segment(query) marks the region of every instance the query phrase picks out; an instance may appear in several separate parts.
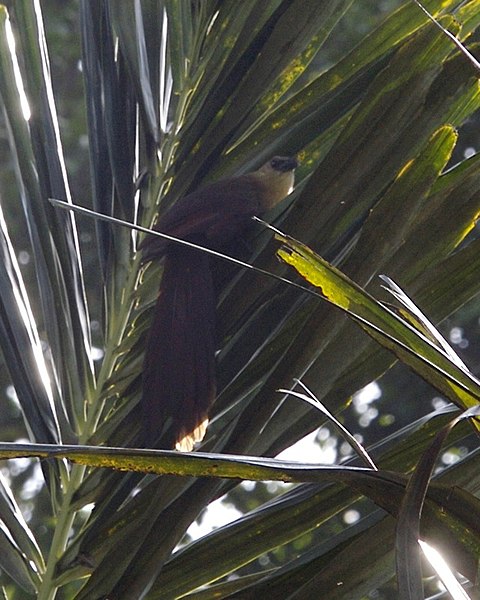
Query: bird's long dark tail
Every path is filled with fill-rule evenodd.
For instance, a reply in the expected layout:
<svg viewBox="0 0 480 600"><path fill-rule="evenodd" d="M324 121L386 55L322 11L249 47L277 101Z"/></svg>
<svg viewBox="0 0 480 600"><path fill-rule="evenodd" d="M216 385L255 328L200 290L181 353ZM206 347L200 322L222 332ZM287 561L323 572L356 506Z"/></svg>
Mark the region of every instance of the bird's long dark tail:
<svg viewBox="0 0 480 600"><path fill-rule="evenodd" d="M187 248L171 246L167 251L159 295L147 344L144 362L142 404L144 432L144 444L150 447L173 447L182 450L191 450L194 442L202 440L208 421L208 410L215 396L215 297L209 261L207 254Z"/></svg>

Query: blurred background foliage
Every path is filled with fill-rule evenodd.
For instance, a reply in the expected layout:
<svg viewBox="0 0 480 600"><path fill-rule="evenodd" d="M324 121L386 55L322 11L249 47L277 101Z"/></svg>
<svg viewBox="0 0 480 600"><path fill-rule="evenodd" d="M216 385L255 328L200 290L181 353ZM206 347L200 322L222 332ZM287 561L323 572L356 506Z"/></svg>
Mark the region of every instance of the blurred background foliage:
<svg viewBox="0 0 480 600"><path fill-rule="evenodd" d="M89 162L89 141L84 82L82 78L82 56L79 2L53 0L41 4L51 64L51 72L67 169L74 203L95 207L92 197L95 193ZM404 366L396 364L374 383L362 388L367 382L358 377L362 390L352 395L348 383L327 395L328 404L341 414L342 422L366 446L374 444L447 404L446 400ZM348 10L335 26L309 67L287 93L287 99L337 63L399 7L405 7L409 2L398 0L382 1L357 0L343 3ZM236 575L247 576L287 564L306 552L319 552L319 545L356 525L361 532L364 519L371 519L373 528L380 520L370 500L351 500L347 507L317 528L307 527L305 532L289 542L237 566ZM1 470L9 483L27 521L44 553L48 553L56 525L52 512L49 491L42 483L41 469L36 461L18 460L4 465ZM219 524L226 514L217 503L206 512L209 501L228 492L222 503L233 510L226 518L253 510L275 500L281 494L298 489L285 484L247 482L237 486L219 486L204 493L201 484L191 489L199 492L200 500L195 509L187 509L187 520L194 520L203 503L204 512L200 512L196 527L190 529L181 543L186 544L213 522ZM20 213L18 188L5 120L0 122L0 190L2 207L15 250L27 285L35 279L35 265L32 259L26 221ZM91 320L91 328L97 372L101 363L105 346L105 298L99 274L105 267L99 259L98 233L92 220L78 217L78 222L83 259L83 271ZM438 310L440 329L474 373L478 373L480 358L478 297L473 297L455 312ZM307 443L297 447L294 454L284 454L309 462L315 461L337 463L351 455L351 450L327 423L317 427L323 419L315 416ZM223 161L218 159L221 152L202 163L203 170L183 180L184 173L169 166L165 174L172 178L174 192L176 184L180 193L204 178L213 178L252 166L255 161L254 148L243 150L240 142L232 156ZM22 440L28 438L7 370L3 367L0 371L0 386L3 408L0 412L0 439L4 441ZM458 127L459 137L448 164L449 168L476 154L479 142L479 113L473 105L465 109L454 124ZM85 558L83 545L72 545L71 555L67 555L56 574L68 584L59 594L59 598L73 598L78 586L74 576L85 576L90 570L89 557ZM326 155L337 134L346 122L341 115L333 121L339 127L331 137L323 137L317 147L313 140L310 146L294 148L304 160L299 175L302 186L309 186L307 179ZM466 457L476 444L468 429L444 451L442 458L443 466L449 466ZM275 454L294 441L299 432L310 428L305 424L312 416L303 408L305 415L292 434L279 430L278 443L256 448L258 453ZM218 411L229 406L231 376L236 366L235 361L229 363L228 346L224 365L220 356L220 381L225 384L224 397L220 396ZM363 596L379 599L395 597L392 577L372 577L370 591ZM91 442L129 442L125 431L129 426L116 423L115 428L91 437ZM105 548L99 548L95 538L103 529L91 530L83 542L102 565L112 559ZM86 480L76 499L78 507L95 497L96 485L101 488L100 479L93 474ZM220 305L220 317L226 340L235 339L235 331L230 331L230 305ZM2 581L10 599L31 598L4 574ZM29 291L42 339L49 325L41 320L42 309L31 285ZM325 243L326 258L340 263L345 239L340 239L337 246ZM167 491L169 481L149 499L170 495L175 498L185 492L183 484L175 484ZM125 393L137 392L138 381L130 376L131 365L126 364L127 379ZM454 11L470 4L472 14L480 9L472 2L448 2L447 10ZM391 51L385 51L377 61L370 82L391 57ZM181 144L187 139L186 153L196 144L194 134L183 136L179 135L179 156L183 152ZM147 167L151 168L151 152L148 146L152 141L146 133L142 150ZM236 282L240 291L232 292L233 306L239 305L236 315L239 323L242 306L238 299L245 284ZM112 598L129 597L127 591L122 591L122 578L116 584L112 583ZM16 1L6 2L14 29L18 26ZM136 487L139 480L129 477L125 493L118 496L120 504ZM177 597L171 590L163 595L159 583L148 597L155 598ZM403 146L399 156L398 171L405 161L417 153L417 147L412 156ZM79 511L75 523L75 532L80 531L88 511ZM115 475L104 484L118 491L123 485ZM164 3L144 0L144 10L154 11ZM296 401L284 400L282 406L287 416L297 405ZM219 279L232 283L232 271L219 269ZM366 212L366 204L354 220L354 229L358 230ZM109 506L104 494L101 499L103 513L116 510L118 505ZM85 598L100 598L100 584L87 593ZM275 307L276 311L284 310L292 296L288 295ZM296 231L286 229L310 245L314 240L301 237L301 224ZM116 13L118 27L127 26L129 20ZM361 92L351 106L356 106L369 84L363 82ZM465 246L478 235L475 228L463 242ZM250 599L259 590L231 596ZM145 500L145 506L139 502L135 510L148 510L152 508ZM157 273L151 275L150 289L155 290ZM289 141L282 141L279 150L290 150ZM454 50L445 51L445 61L452 60ZM124 564L124 579L128 581L130 565ZM260 253L260 265L273 264ZM432 579L431 589L427 588L431 594L437 593L436 583ZM205 1L205 11L211 10L215 3ZM96 8L91 6L92 14L100 14L100 2ZM191 597L214 597L212 593L199 594ZM258 244L258 236L252 236L251 244ZM150 539L142 551L148 555ZM471 30L475 29L476 21L473 15ZM290 212L291 223L295 226L295 217ZM474 33L469 42L474 42L478 34ZM277 588L274 597L283 597ZM145 323L139 323L139 331L145 328ZM251 343L255 346L259 341L254 337ZM245 250L243 258L248 258L249 250ZM22 69L28 69L28 64L20 64ZM440 74L435 70L432 81ZM333 354L332 360L338 360L338 354ZM168 584L168 568L164 579ZM245 346L246 355L252 350ZM237 382L241 389L246 384ZM349 347L342 350L348 355ZM184 7L191 4L183 0ZM302 211L300 202L297 211ZM260 250L263 242L260 235ZM258 319L266 318L261 313Z"/></svg>

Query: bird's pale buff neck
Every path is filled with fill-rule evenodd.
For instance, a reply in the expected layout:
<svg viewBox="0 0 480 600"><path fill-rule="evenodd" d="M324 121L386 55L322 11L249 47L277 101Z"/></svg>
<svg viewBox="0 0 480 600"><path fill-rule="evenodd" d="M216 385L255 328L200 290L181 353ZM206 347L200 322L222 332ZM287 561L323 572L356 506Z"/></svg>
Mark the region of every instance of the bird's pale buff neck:
<svg viewBox="0 0 480 600"><path fill-rule="evenodd" d="M261 199L261 207L263 212L271 209L282 200L293 190L294 184L294 170L280 171L272 167L271 162L268 162L259 169L251 174L262 188Z"/></svg>

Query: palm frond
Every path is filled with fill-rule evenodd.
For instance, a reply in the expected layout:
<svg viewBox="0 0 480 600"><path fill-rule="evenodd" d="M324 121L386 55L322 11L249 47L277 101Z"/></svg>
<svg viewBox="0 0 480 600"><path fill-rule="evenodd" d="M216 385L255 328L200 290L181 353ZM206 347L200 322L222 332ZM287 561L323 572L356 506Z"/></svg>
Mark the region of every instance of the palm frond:
<svg viewBox="0 0 480 600"><path fill-rule="evenodd" d="M291 463L271 458L325 423L323 414L288 397L292 382L300 377L338 422L352 415L347 408L354 393L401 360L458 406L477 406L480 393L476 377L448 351L434 327L425 336L427 320L435 325L478 294L478 241L469 236L479 215L479 161L477 156L452 166L458 130L480 107L478 75L463 51L480 24L480 0L425 0L426 15L414 2L403 2L340 60L325 62L324 54L356 4L349 0L320 3L315 0L216 1L154 0L80 2L79 19L90 166L91 209L111 219L96 222L97 277L86 295L87 268L81 254L76 215L50 204L49 198L75 204L66 170L41 7L38 1L20 0L12 5L13 18L0 6L0 92L19 201L11 207L3 196L0 217L0 344L32 444L0 444L0 457L40 457L52 506L47 534L24 522L6 481L2 481L1 581L8 596L12 584L43 599L54 597L60 587L66 599L116 598L237 597L310 598L320 589L328 598L361 597L394 577L395 518L412 521L408 498L412 488L427 494L422 509L422 538L455 551L450 563L473 582L479 548L478 459L472 425L462 421L449 434L450 443L471 445L460 461L431 478L433 452L428 443L452 421L452 406L421 417L367 448L379 470ZM257 223L248 234L248 248L225 249L236 260L214 264L219 291L217 372L219 390L206 439L194 454L127 449L137 440L142 356L163 266L142 264L138 245L159 214L202 184L253 170L274 154L299 155L296 190L264 219L285 232L278 262L271 232ZM238 493L239 479L288 481L297 483L270 501L255 495L257 505L232 524L193 541L184 534L203 509L227 492ZM377 276L383 273L398 283L397 298L412 297L407 319L386 306ZM25 225L36 278L30 281L18 263L14 229L19 219ZM292 263L355 321L317 298L284 262ZM94 369L89 313L103 313L96 337L102 340L102 362ZM350 528L339 521L344 511L361 507L362 518ZM272 569L264 569L256 560L276 552L287 557ZM428 486L415 483L428 469ZM118 219L132 224L136 231L118 226ZM93 264L91 248L81 247ZM86 301L102 303L103 312Z"/></svg>

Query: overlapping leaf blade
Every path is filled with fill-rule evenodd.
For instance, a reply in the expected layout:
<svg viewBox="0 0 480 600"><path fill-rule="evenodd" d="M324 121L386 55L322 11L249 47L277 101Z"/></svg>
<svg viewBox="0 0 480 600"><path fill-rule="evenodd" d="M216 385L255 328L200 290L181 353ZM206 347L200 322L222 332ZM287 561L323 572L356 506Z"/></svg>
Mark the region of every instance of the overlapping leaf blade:
<svg viewBox="0 0 480 600"><path fill-rule="evenodd" d="M364 284L382 270L412 289L432 321L441 319L479 291L475 276L476 242L455 251L478 216L477 159L441 176L455 141L454 131L479 105L478 85L471 67L413 2L406 3L341 62L299 90L295 81L325 42L350 0L327 3L296 1L186 3L166 0L132 1L126 9L115 1L82 2L83 64L87 94L94 204L99 211L151 224L157 210L204 181L250 169L272 154L300 152L303 158L296 195L288 200L281 228L307 242ZM53 550L42 594L55 576L61 585L93 572L78 598L142 596L151 587L151 597L162 597L167 584L174 597L176 577L183 573L182 594L233 571L241 564L316 527L308 490L301 488L278 500L275 506L292 527L279 532L267 506L230 529L239 533L236 553L228 528L173 555L174 549L199 511L233 484L212 480L164 479L140 482L141 476L89 471L84 465L106 466L120 456L71 449L84 466L73 466L63 502L64 526L87 501L97 504L89 523L76 531L76 538L56 564L67 543L67 529L60 533L66 544ZM219 379L223 388L204 449L274 454L317 426L321 418L273 391L306 372L306 380L325 403L340 411L353 391L387 368L393 359L338 315L293 291L244 274L224 291L220 311L223 347L219 357ZM87 420L80 439L125 444L134 440L142 346L160 273L154 266L141 272L131 232L98 226L105 302L105 354L95 393L88 375L88 328L82 324L80 269L74 242L64 255L63 221L40 202L43 193L66 197L66 179L58 173L61 156L54 143L53 105L46 102L42 118L29 129L14 110L19 98L14 85L9 115L15 124L12 139L20 151L19 172L31 204L25 203L36 248L45 321L53 314L47 283L60 306L80 309L70 322L68 311L56 313L49 343L58 352L69 333L75 339L77 364L71 379L62 375L59 390L75 392L65 416L60 410L62 434L78 427L84 391L88 391ZM300 597L308 597L320 584L332 597L347 590L357 596L392 575L389 555L376 557L372 533L391 543L391 524L372 516L363 530L352 531L285 570ZM399 336L441 363L442 373L409 352L400 355L453 398L463 392L462 402L477 402L476 380L399 327L392 327L388 340ZM30 3L24 1L18 22L37 26L37 35L21 42L25 62L34 68L26 80L29 93L42 106L42 93L33 92L34 85L47 81L44 40ZM479 2L426 1L429 12L453 11L455 18L442 17L442 23L464 40L478 26ZM411 469L425 445L425 434L437 430L445 416L392 442L390 457L394 468ZM332 511L342 510L368 489L364 487L347 493L339 485L314 492L319 510L330 499ZM347 564L349 552L361 550L367 583L352 576L341 591L335 587L338 574L331 565ZM282 594L285 581L281 573L258 584L246 579L235 588L249 586L253 597L271 583L273 593ZM279 271L265 236L258 236L257 265ZM175 457L167 472L200 475L193 457ZM15 343L37 327L32 319L10 337L9 362L13 362ZM196 548L204 548L212 557L212 567L193 568ZM29 170L29 161L45 162L52 186ZM266 533L251 547L247 546L252 523ZM240 460L230 464L236 476L252 476L259 464L238 471ZM44 419L26 402L32 421L40 427ZM139 457L126 451L121 459L126 467ZM380 506L388 488L381 482L376 489ZM37 439L49 441L48 417ZM16 386L27 370L26 360L20 360ZM293 505L305 516L300 522L291 521ZM456 196L463 198L459 211L448 210ZM11 291L21 284L15 278L5 276ZM29 132L46 131L45 145ZM477 509L465 497L457 507ZM61 273L68 280L64 291L56 278ZM55 387L57 412L64 405ZM435 276L453 277L451 286ZM427 227L435 214L435 233ZM15 253L5 245L11 264ZM476 544L473 533L467 555ZM70 236L75 223L68 218Z"/></svg>
<svg viewBox="0 0 480 600"><path fill-rule="evenodd" d="M40 575L44 569L44 559L36 541L23 516L9 488L8 483L2 475L0 481L0 518L1 522L0 533L0 565L21 588L32 595L35 591Z"/></svg>
<svg viewBox="0 0 480 600"><path fill-rule="evenodd" d="M19 60L8 40L9 21L4 22L2 41L3 45L2 79L3 101L11 133L11 146L17 161L17 176L37 274L38 290L42 303L43 325L49 324L46 337L53 359L49 366L55 403L60 413L67 410L72 424L81 418L84 393L92 384L92 368L88 314L86 308L75 220L73 216L59 216L52 212L47 197L55 195L70 199L51 88L49 69L41 20L26 3L18 3L19 20L24 24L24 30L37 37L34 43L30 37L22 41L22 53L31 66L30 77L20 84L20 73L15 74L15 63ZM27 100L36 108L28 121L19 109L24 86ZM66 369L60 357L68 354L75 365L75 369ZM68 426L63 433L67 440L72 438Z"/></svg>
<svg viewBox="0 0 480 600"><path fill-rule="evenodd" d="M425 64L432 66L431 67L430 81L435 81L436 76L441 77L441 70L436 66L441 62L442 58L437 54L436 60L432 55L432 47L428 45L427 40L432 39L439 44L439 51L444 52L443 56L447 56L450 51L448 44L445 44L438 32L430 26L428 35L426 33L424 37L426 43L425 48L425 55L429 62ZM472 109L471 92L475 87L473 81L471 71L465 66L463 78L461 77L457 80L458 98L460 105L464 107L464 115ZM435 129L435 122L439 124L442 123L442 111L439 109L441 100L436 97L437 102L432 104L430 108L432 117L430 121L426 120L428 126L424 129L425 140ZM415 130L415 138L418 142L420 138L417 125L413 126L407 115L403 115L403 123L410 128L405 136L404 148L411 152L412 148L412 134ZM424 74L425 65L419 61L419 75L416 82L420 89L424 89L423 93L426 94L432 84L428 80L424 78ZM180 504L177 508L178 514L185 514L187 511L192 514L195 514L196 509L192 500L187 497L180 502L182 507L180 510ZM252 415L255 414L255 427L252 428L248 427L249 431L249 438L253 440L257 437L255 433L261 425L261 414L252 409ZM405 89L405 96L398 100L398 107L405 106L406 103L411 102L411 97L415 95L411 87ZM411 73L412 56L419 51L419 47L416 48L413 41L410 48L411 56L405 51L405 64L409 64L409 73ZM145 577L149 577L148 572L151 567L148 563L138 562L137 560L136 573L146 573ZM390 177L392 178L401 165L399 163L391 165ZM152 531L161 530L163 521L161 517L157 525L154 525ZM134 576L131 571L127 573L125 580L134 581ZM185 185L185 179L182 177L182 173L177 173L178 179L183 183L180 185ZM272 403L265 408L265 414L268 415L272 408ZM458 123L463 119L461 112L457 111ZM398 69L402 76L405 71L404 67L399 66ZM216 484L211 484L212 489L211 492L213 495ZM448 95L445 94L444 101L446 108ZM383 85L379 81L377 89L381 89ZM392 149L395 145L394 140L389 140L389 143L392 143ZM382 185L386 185L388 179L384 179ZM155 539L155 534L152 532L152 541ZM120 589L125 584L120 583L118 589ZM175 536L170 543L173 547ZM335 156L335 146L331 156ZM260 444L266 444L266 441L261 440ZM454 112L450 112L449 116L454 116ZM344 176L346 181L349 176L347 174ZM444 109L444 118L446 118L446 114ZM410 153L407 158L412 158ZM354 135L354 129L350 135ZM245 423L253 424L245 420ZM284 424L290 422L284 420ZM401 124L398 129L402 130ZM369 161L367 156L365 162ZM374 193L372 188L370 194ZM179 188L175 193L179 193ZM390 112L393 116L394 111ZM324 170L328 169L325 165ZM392 132L394 127L392 123ZM430 39L428 36L433 36ZM419 99L419 102L424 102ZM301 434L298 431L297 435ZM192 498L193 494L189 497ZM381 189L379 186L377 189Z"/></svg>

